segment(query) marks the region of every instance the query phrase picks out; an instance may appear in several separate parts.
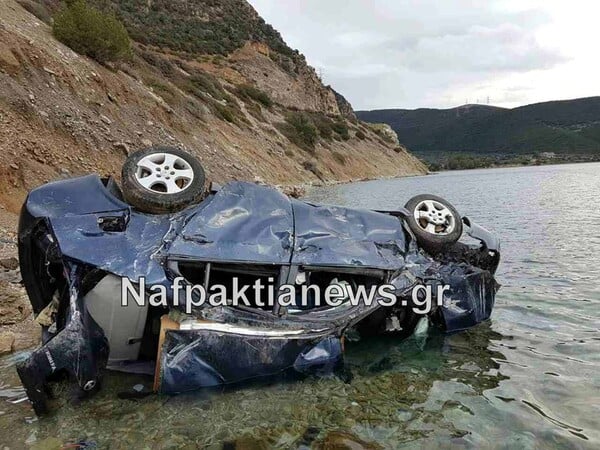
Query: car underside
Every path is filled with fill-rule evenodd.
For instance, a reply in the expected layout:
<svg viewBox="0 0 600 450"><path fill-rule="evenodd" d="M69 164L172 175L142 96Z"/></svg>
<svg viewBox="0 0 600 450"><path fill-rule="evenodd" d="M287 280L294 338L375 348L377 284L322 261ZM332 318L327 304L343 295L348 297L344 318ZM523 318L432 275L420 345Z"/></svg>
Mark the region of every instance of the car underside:
<svg viewBox="0 0 600 450"><path fill-rule="evenodd" d="M49 382L65 376L76 383L80 397L87 396L100 389L106 369L143 373L154 377L153 392L172 394L288 373L298 375L334 373L343 366L344 337L351 329L362 336L380 334L398 338L410 336L421 319L448 333L469 328L490 318L498 285L493 277L501 255L496 237L463 216L452 226L471 238L471 244L457 241L436 248L433 241L422 241L417 233L446 222L436 217L417 229L411 219L431 218L425 199L414 211L402 207L395 211L371 211L310 204L286 196L272 188L251 183L234 182L210 191L202 200L178 211L159 214L144 213L125 200L115 180L92 175L48 184L31 192L22 209L19 228L19 256L24 283L43 334L43 343L17 370L37 414L48 412ZM335 306L320 303L308 294L308 301L265 302L266 291L288 286L313 286L324 291L333 286L391 286L397 302L384 307L378 293L370 301L354 300L346 292ZM216 286L248 288L247 302L235 305L228 296L218 306L196 303L193 296L181 301L174 285L178 278L182 287L203 286L208 293ZM415 286L431 287L429 292L440 293L434 306L424 314L415 313ZM151 286L160 287L166 301L153 303ZM138 289L138 296L131 290L124 296L123 279ZM259 281L265 291L251 290Z"/></svg>

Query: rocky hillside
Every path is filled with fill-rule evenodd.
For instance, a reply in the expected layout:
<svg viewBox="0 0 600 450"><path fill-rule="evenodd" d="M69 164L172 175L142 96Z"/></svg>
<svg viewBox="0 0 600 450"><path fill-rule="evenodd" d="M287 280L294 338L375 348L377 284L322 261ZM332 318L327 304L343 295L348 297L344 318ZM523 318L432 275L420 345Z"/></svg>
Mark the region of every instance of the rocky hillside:
<svg viewBox="0 0 600 450"><path fill-rule="evenodd" d="M134 1L90 1L104 8L115 10L137 42L133 42L133 55L129 61L104 66L77 54L54 39L47 22L59 4L50 0L42 2L4 0L0 5L0 171L5 181L0 187L0 204L16 213L27 190L50 179L94 171L118 174L125 154L151 144L177 145L194 153L205 166L210 179L221 182L231 179L258 179L279 184L298 184L424 173L423 164L355 119L348 103L332 89L322 85L313 69L306 64L303 56L289 48L274 29L265 23L250 6L243 0L216 1L212 0L147 1L141 10ZM308 121L317 135L307 141L302 128Z"/></svg>
<svg viewBox="0 0 600 450"><path fill-rule="evenodd" d="M600 97L592 97L565 101L544 102L511 109L482 105L466 105L453 109L382 110L358 112L358 117L367 121L388 123L398 134L403 142L416 154L426 159L434 161L453 153L465 153L488 156L499 155L532 155L542 153L555 153L556 157L592 159L600 159Z"/></svg>

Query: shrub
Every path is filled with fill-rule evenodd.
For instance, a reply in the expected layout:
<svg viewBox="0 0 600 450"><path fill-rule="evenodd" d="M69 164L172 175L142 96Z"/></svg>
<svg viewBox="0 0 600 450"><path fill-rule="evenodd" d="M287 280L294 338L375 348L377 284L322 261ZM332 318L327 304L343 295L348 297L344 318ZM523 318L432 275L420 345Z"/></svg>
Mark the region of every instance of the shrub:
<svg viewBox="0 0 600 450"><path fill-rule="evenodd" d="M142 58L149 64L153 66L159 70L164 76L168 77L172 77L176 74L176 70L174 65L167 58L154 53L155 52L144 50L142 49L139 53Z"/></svg>
<svg viewBox="0 0 600 450"><path fill-rule="evenodd" d="M269 108L273 105L273 101L271 99L268 94L253 86L246 84L237 87L237 92L240 97L244 99L249 99L254 100L260 103L267 108Z"/></svg>
<svg viewBox="0 0 600 450"><path fill-rule="evenodd" d="M210 74L198 71L189 79L189 85L184 89L199 97L203 97L202 93L207 93L214 99L220 101L225 100L230 102L230 98L224 90L217 79Z"/></svg>
<svg viewBox="0 0 600 450"><path fill-rule="evenodd" d="M333 136L333 122L330 118L323 114L319 113L313 113L312 118L314 123L318 130L321 137L325 139L331 140Z"/></svg>
<svg viewBox="0 0 600 450"><path fill-rule="evenodd" d="M67 7L58 12L54 17L53 32L56 38L80 54L88 56L100 62L114 61L130 56L131 52L130 39L124 26L115 16L103 13L92 7L88 6L84 0L76 0L69 3Z"/></svg>
<svg viewBox="0 0 600 450"><path fill-rule="evenodd" d="M232 123L236 123L234 110L231 107L223 105L219 103L215 103L215 108L217 112L220 117L228 122Z"/></svg>
<svg viewBox="0 0 600 450"><path fill-rule="evenodd" d="M43 4L37 3L33 1L29 0L18 0L17 2L26 10L35 16L43 22L47 24L51 24L51 14L47 7Z"/></svg>
<svg viewBox="0 0 600 450"><path fill-rule="evenodd" d="M334 122L332 127L334 132L340 136L343 140L349 140L350 138L348 126L342 121L337 121L339 122Z"/></svg>
<svg viewBox="0 0 600 450"><path fill-rule="evenodd" d="M314 147L318 139L318 133L317 129L311 120L309 116L301 112L292 112L287 115L286 121L289 126L283 129L289 131L286 134L289 139L297 145L305 149L310 150L314 149Z"/></svg>

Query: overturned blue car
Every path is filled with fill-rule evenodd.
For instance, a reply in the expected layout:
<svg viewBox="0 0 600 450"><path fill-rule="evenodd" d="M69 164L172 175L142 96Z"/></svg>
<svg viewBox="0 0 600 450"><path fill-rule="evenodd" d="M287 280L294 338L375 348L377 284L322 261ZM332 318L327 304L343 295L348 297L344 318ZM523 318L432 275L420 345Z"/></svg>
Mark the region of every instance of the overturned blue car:
<svg viewBox="0 0 600 450"><path fill-rule="evenodd" d="M422 319L448 334L469 328L490 318L498 285L493 277L501 258L497 238L455 210L446 200L430 195L419 195L394 211L376 211L310 204L287 196L273 187L239 181L205 189L205 174L199 162L186 152L170 147L152 147L129 156L123 167L121 187L112 179L92 175L45 184L29 193L22 210L19 227L19 257L24 284L43 333L43 344L18 366L18 373L37 414L45 414L49 408L49 382L66 376L75 383L82 398L99 390L106 370L143 372L154 377L154 392L173 394L283 374L331 374L343 366L344 337L350 330L357 335L382 334L397 338L409 337ZM469 244L459 241L465 234L475 239Z"/></svg>

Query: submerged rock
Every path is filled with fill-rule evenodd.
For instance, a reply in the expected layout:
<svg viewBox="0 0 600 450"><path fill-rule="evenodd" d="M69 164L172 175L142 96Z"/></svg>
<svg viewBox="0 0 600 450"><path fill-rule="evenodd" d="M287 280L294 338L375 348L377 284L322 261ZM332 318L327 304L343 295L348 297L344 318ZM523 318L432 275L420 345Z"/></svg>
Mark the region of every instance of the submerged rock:
<svg viewBox="0 0 600 450"><path fill-rule="evenodd" d="M343 431L332 431L326 435L322 442L316 447L322 450L376 450L384 448L378 444L366 442L353 434Z"/></svg>

